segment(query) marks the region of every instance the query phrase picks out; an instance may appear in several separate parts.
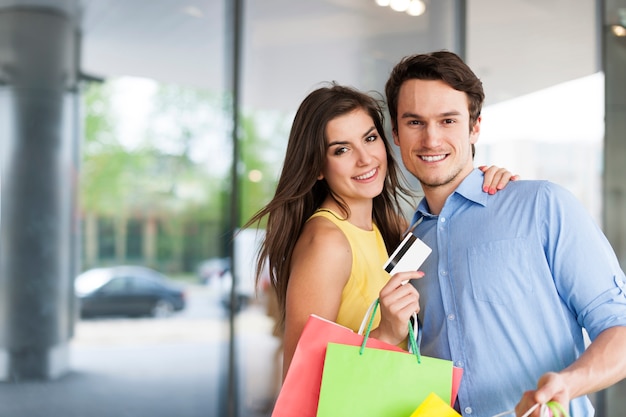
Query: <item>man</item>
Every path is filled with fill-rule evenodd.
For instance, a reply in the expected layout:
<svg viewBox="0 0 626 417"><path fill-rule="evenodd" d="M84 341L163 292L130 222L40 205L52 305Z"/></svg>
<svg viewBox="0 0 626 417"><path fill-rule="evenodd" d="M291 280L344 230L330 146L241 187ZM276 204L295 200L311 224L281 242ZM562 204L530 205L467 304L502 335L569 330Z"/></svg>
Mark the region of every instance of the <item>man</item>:
<svg viewBox="0 0 626 417"><path fill-rule="evenodd" d="M520 417L536 404L556 401L568 409L572 417L593 416L593 409L586 395L614 384L626 376L626 278L606 238L574 197L562 188L546 181L515 181L493 196L480 192L481 172L473 167L472 149L479 137L484 94L481 82L458 56L449 52L441 51L407 57L395 66L386 85L386 92L395 143L399 146L404 165L421 183L425 197L420 203L414 216L415 234L434 250L422 267L426 276L414 283L420 295L420 315L423 325L422 354L451 360L465 370L456 406L464 416L490 417L513 408ZM585 350L583 328L588 332L592 344ZM538 407L531 416L540 416Z"/></svg>

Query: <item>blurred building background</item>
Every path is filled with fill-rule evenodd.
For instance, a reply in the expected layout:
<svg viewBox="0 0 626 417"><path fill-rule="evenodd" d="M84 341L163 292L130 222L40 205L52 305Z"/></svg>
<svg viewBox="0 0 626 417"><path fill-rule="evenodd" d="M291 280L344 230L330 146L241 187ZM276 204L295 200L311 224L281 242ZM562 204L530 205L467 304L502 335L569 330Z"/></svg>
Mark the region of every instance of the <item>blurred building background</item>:
<svg viewBox="0 0 626 417"><path fill-rule="evenodd" d="M171 275L197 275L205 260L232 259L234 281L248 279L251 263L236 257L233 232L271 197L280 170L291 121L300 101L323 82L334 81L381 93L391 67L404 55L446 48L462 55L482 80L487 94L481 138L477 146L476 163L501 165L527 179L549 179L566 187L580 199L603 228L624 266L626 253L626 0L320 0L298 1L274 0L0 0L0 381L58 380L72 370L73 341L78 322L73 279L86 268L123 264L142 264ZM256 366L237 358L237 311L232 307L224 318L228 323L228 339L215 384L224 389L218 414L207 411L188 415L246 415L239 377ZM599 417L622 416L614 401L616 387L596 396ZM420 8L422 13L396 11L406 6Z"/></svg>

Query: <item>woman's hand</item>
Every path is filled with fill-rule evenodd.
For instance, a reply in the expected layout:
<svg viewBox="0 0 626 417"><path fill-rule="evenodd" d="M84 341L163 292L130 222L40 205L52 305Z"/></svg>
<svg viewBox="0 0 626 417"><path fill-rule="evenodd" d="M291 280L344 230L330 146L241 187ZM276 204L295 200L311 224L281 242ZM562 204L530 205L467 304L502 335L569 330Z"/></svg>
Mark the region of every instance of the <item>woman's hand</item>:
<svg viewBox="0 0 626 417"><path fill-rule="evenodd" d="M481 166L477 167L484 173L483 191L491 194L495 194L499 190L503 189L507 185L509 181L515 181L520 179L519 175L514 175L506 169L497 167L498 166Z"/></svg>
<svg viewBox="0 0 626 417"><path fill-rule="evenodd" d="M379 327L371 332L371 336L391 344L396 345L400 343L407 337L409 320L413 313L418 313L420 309L419 302L419 294L413 285L409 284L410 280L422 278L425 274L420 271L414 271L410 272L401 272L393 275L386 285L382 288L379 294L381 317Z"/></svg>

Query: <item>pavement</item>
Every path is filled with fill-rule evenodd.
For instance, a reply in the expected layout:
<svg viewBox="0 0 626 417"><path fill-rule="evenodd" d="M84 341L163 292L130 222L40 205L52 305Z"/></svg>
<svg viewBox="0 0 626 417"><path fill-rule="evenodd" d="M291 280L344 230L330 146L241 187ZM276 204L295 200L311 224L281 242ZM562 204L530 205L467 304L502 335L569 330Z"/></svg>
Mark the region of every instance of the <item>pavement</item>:
<svg viewBox="0 0 626 417"><path fill-rule="evenodd" d="M197 286L189 294L189 308L184 312L166 319L100 319L80 320L76 326L76 334L70 345L71 371L59 379L48 381L30 381L15 383L0 383L0 417L269 417L275 394L274 388L275 356L279 341L271 335L272 321L265 313L264 306L260 303L252 305L238 314L234 324L236 337L233 346L230 342L227 316L208 288ZM235 351L236 403L228 402L229 354ZM237 413L228 414L234 408Z"/></svg>
<svg viewBox="0 0 626 417"><path fill-rule="evenodd" d="M257 302L237 314L234 324L236 339L231 346L229 335L229 324L226 312L217 299L214 291L205 286L192 286L188 294L188 308L183 312L166 319L100 319L80 320L76 326L76 334L70 345L71 371L61 378L51 381L31 381L15 383L0 383L0 417L270 417L280 372L276 365L281 358L278 354L279 341L271 335L273 321L268 317L263 302ZM611 388L603 395L591 397L597 408L596 417L626 417L626 381ZM230 351L235 352L233 369L237 387L235 403L228 401Z"/></svg>

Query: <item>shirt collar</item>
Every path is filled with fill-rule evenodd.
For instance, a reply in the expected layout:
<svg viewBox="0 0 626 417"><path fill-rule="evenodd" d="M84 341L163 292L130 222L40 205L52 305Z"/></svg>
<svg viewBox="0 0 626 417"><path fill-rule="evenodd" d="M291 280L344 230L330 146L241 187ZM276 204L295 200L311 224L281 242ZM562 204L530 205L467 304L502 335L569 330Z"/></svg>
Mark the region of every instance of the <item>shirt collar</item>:
<svg viewBox="0 0 626 417"><path fill-rule="evenodd" d="M475 167L470 173L455 190L455 193L459 194L468 200L474 202L483 206L487 206L489 194L484 192L483 189L484 173Z"/></svg>
<svg viewBox="0 0 626 417"><path fill-rule="evenodd" d="M488 194L482 190L484 175L479 169L475 168L470 173L457 188L454 193L458 194L466 199L486 207L488 200ZM422 198L418 205L415 213L411 222L412 225L423 217L437 217L431 214L426 199Z"/></svg>

